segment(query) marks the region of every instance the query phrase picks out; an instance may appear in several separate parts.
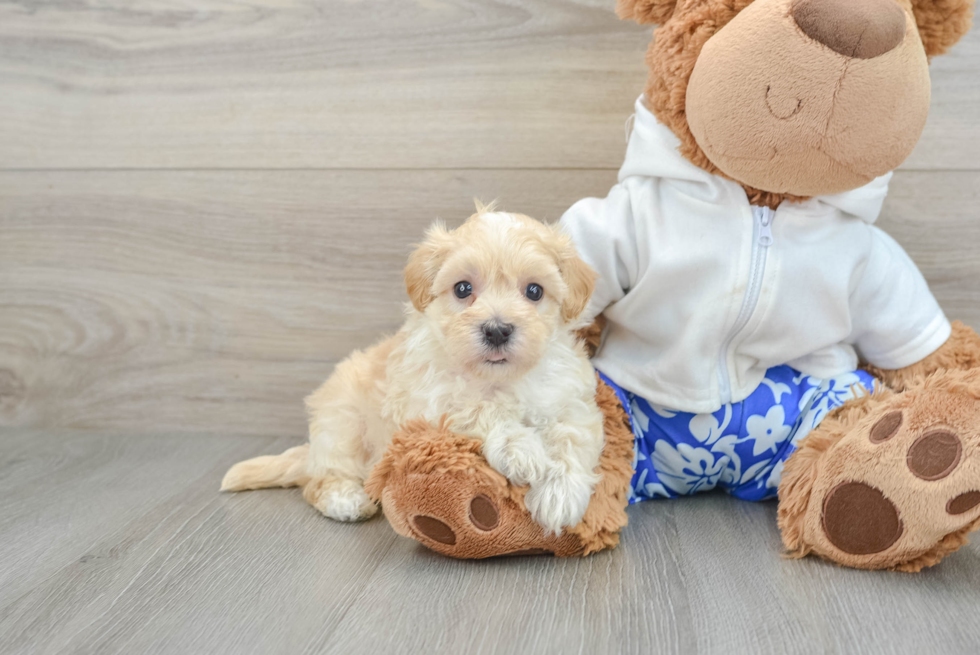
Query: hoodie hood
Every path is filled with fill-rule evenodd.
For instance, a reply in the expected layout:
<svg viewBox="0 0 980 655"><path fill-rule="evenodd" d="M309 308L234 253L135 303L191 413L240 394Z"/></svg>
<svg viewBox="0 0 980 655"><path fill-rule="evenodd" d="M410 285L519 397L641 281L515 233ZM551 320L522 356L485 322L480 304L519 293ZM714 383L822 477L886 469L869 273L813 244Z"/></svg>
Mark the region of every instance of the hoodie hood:
<svg viewBox="0 0 980 655"><path fill-rule="evenodd" d="M704 202L749 204L743 188L736 182L708 172L694 165L679 153L680 142L670 129L660 123L645 105L642 96L635 102L635 117L624 163L619 172L619 182L633 176L657 178ZM872 225L879 216L892 174L889 172L856 189L838 194L814 197L799 203L784 202L780 207L780 211L817 218L835 210L846 216Z"/></svg>

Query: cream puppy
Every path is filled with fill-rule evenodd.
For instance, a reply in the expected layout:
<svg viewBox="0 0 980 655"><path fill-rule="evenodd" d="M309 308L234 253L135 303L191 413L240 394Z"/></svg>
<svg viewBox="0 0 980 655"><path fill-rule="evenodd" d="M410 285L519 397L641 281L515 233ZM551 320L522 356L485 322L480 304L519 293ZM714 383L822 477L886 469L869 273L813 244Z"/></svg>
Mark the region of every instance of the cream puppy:
<svg viewBox="0 0 980 655"><path fill-rule="evenodd" d="M370 518L378 509L363 490L363 482L400 426L420 416L434 423L447 416L455 432L483 440L483 452L490 465L516 484L531 486L524 500L534 519L551 532L580 522L598 478L595 473L603 443L602 416L594 400L596 375L573 331L576 318L586 305L594 287L594 272L579 259L567 235L525 216L493 212L478 205L478 213L454 231L434 224L405 267L405 280L411 301L404 326L396 335L365 351L353 353L306 402L309 414L309 444L275 457L261 457L234 465L225 476L221 489L237 490L276 486L304 486L304 497L326 516L346 522Z"/></svg>

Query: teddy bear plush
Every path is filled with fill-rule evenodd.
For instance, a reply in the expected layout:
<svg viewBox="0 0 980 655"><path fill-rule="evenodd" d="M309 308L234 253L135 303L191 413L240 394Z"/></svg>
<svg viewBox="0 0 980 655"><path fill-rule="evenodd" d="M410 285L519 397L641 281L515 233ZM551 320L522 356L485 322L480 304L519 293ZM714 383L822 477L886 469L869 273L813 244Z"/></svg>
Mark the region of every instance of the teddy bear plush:
<svg viewBox="0 0 980 655"><path fill-rule="evenodd" d="M892 171L910 154L924 127L930 99L928 59L945 52L970 28L973 0L618 0L618 16L657 26L647 57L650 78L640 98L620 180L605 199L585 199L568 210L561 223L600 278L583 320L583 337L594 351L598 403L605 416L605 448L600 466L602 476L583 521L555 535L534 524L522 502L524 491L490 468L480 453L480 441L422 421L403 427L365 485L397 532L451 557L472 558L528 553L584 555L616 546L629 503L720 488L746 501L778 498L778 520L784 544L792 556L817 555L850 567L918 571L959 548L980 524L980 338L971 328L947 320L917 269L898 244L875 226Z"/></svg>

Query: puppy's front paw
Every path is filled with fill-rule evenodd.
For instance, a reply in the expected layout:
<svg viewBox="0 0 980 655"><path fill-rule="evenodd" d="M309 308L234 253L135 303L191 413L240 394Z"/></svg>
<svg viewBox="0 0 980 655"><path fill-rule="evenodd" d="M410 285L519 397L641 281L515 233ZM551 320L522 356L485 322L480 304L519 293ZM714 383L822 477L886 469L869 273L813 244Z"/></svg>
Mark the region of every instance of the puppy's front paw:
<svg viewBox="0 0 980 655"><path fill-rule="evenodd" d="M546 453L538 440L526 439L509 439L507 440L488 440L483 447L483 454L490 466L506 477L510 482L516 485L526 485L542 479L547 475L548 458Z"/></svg>
<svg viewBox="0 0 980 655"><path fill-rule="evenodd" d="M532 484L530 490L525 497L525 504L535 521L541 525L550 533L559 534L563 527L572 527L580 522L589 504L596 481L595 475L575 474L567 474L551 478L539 484Z"/></svg>
<svg viewBox="0 0 980 655"><path fill-rule="evenodd" d="M362 485L356 481L336 478L317 478L310 481L304 489L304 496L307 501L327 517L338 521L351 522L366 520L377 512L378 506L369 498Z"/></svg>

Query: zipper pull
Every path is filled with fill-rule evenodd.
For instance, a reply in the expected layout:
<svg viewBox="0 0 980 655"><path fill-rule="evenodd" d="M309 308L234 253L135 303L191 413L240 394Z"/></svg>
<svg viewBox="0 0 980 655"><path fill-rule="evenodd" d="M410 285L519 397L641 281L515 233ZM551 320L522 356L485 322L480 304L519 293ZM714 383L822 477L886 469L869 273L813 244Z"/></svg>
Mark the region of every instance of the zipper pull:
<svg viewBox="0 0 980 655"><path fill-rule="evenodd" d="M774 216L773 210L767 207L763 207L760 216L760 227L759 244L764 247L768 247L772 245L774 241L772 231L772 223Z"/></svg>

